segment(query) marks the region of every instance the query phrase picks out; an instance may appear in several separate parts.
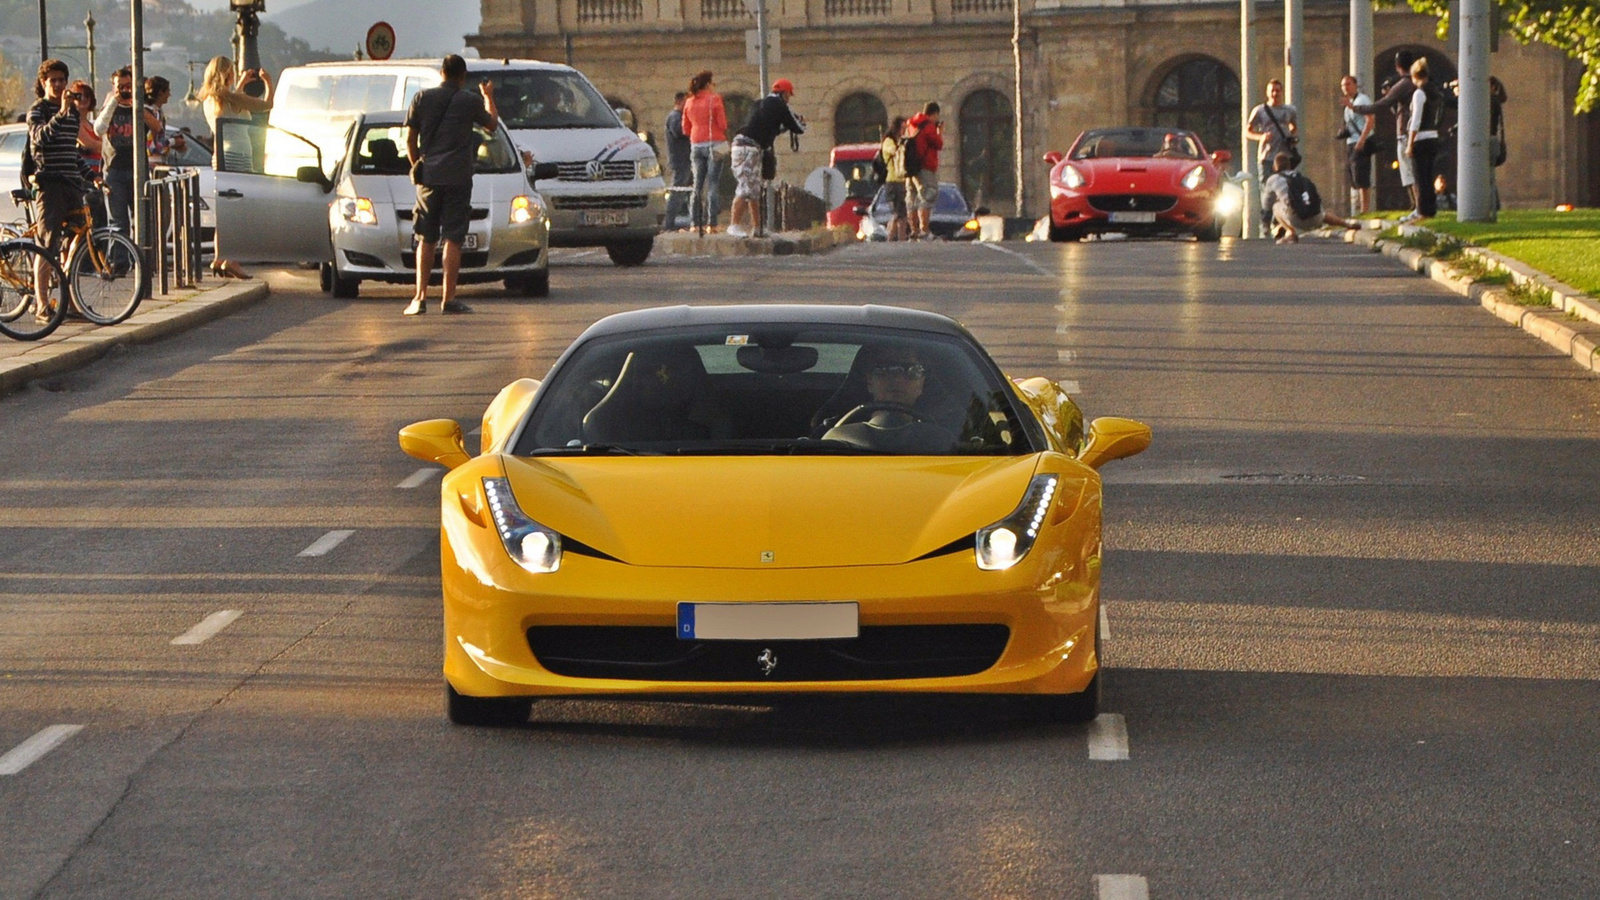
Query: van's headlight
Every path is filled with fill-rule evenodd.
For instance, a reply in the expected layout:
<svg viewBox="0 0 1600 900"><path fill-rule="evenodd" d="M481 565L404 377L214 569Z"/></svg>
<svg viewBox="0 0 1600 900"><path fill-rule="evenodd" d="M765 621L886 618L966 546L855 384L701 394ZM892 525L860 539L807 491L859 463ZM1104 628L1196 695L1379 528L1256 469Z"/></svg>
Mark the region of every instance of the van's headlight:
<svg viewBox="0 0 1600 900"><path fill-rule="evenodd" d="M656 178L661 176L662 170L658 159L653 156L638 159L636 164L637 168L637 177L640 179L649 179Z"/></svg>
<svg viewBox="0 0 1600 900"><path fill-rule="evenodd" d="M511 205L510 220L511 224L525 224L538 218L542 211L538 203L527 195L520 195L512 198Z"/></svg>
<svg viewBox="0 0 1600 900"><path fill-rule="evenodd" d="M1035 541L1057 491L1059 477L1055 475L1039 475L1032 479L1020 504L1006 517L976 532L976 557L978 568L985 570L1005 570L1015 565L1029 552Z"/></svg>
<svg viewBox="0 0 1600 900"><path fill-rule="evenodd" d="M1196 166L1183 176L1180 183L1185 189L1193 191L1199 188L1204 182L1206 178L1206 171L1204 166Z"/></svg>
<svg viewBox="0 0 1600 900"><path fill-rule="evenodd" d="M378 222L372 200L362 197L344 198L339 201L341 214L346 220L362 225L376 225Z"/></svg>
<svg viewBox="0 0 1600 900"><path fill-rule="evenodd" d="M507 478L483 478L483 485L493 521L508 555L525 570L538 574L556 572L559 568L562 556L561 536L556 532L539 524L524 513L516 502Z"/></svg>

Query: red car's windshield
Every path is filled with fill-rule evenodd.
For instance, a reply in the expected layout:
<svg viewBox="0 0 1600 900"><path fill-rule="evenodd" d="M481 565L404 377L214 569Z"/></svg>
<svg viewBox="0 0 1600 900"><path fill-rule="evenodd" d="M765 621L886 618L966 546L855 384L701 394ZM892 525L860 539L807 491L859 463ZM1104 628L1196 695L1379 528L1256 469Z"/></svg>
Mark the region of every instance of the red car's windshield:
<svg viewBox="0 0 1600 900"><path fill-rule="evenodd" d="M1071 159L1080 160L1111 158L1165 158L1197 160L1205 157L1198 140L1191 133L1161 129L1115 129L1088 132L1081 138L1071 154Z"/></svg>

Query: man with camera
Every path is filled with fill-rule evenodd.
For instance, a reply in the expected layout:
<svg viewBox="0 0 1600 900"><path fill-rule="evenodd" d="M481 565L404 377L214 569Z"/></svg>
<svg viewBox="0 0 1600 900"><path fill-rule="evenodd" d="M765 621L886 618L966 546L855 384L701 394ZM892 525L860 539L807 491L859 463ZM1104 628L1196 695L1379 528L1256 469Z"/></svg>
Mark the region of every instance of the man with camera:
<svg viewBox="0 0 1600 900"><path fill-rule="evenodd" d="M23 179L31 178L35 189L34 221L39 222L39 238L45 249L59 254L69 221L83 211L83 192L89 180L89 166L78 151L78 124L95 109L82 91L67 90L67 64L58 59L48 59L39 64L39 76L33 85L33 91L39 98L28 110L28 154L32 162L31 176L26 162L23 166ZM36 314L41 322L49 322L50 316L46 304L49 280L44 277L44 264L41 260L34 267L33 279L38 291Z"/></svg>
<svg viewBox="0 0 1600 900"><path fill-rule="evenodd" d="M134 202L134 157L133 80L131 66L126 66L113 73L111 80L113 90L94 120L94 130L103 140L105 161L103 177L109 193L109 215L111 227L119 233L131 236L132 214ZM143 112L147 131L164 127L159 117L146 107Z"/></svg>
<svg viewBox="0 0 1600 900"><path fill-rule="evenodd" d="M1258 152L1259 171L1264 181L1273 171L1274 160L1281 154L1288 155L1293 161L1291 168L1299 169L1301 158L1298 148L1298 113L1295 107L1285 103L1285 87L1280 79L1271 79L1266 86L1267 102L1252 109L1247 122L1247 135L1259 143ZM1264 209L1262 213L1263 227L1270 225L1270 213Z"/></svg>
<svg viewBox="0 0 1600 900"><path fill-rule="evenodd" d="M1417 189L1412 158L1404 152L1408 122L1410 118L1410 102L1415 90L1410 77L1410 70L1417 57L1413 51L1401 49L1395 56L1395 76L1383 86L1381 97L1375 102L1364 104L1354 102L1349 98L1342 98L1341 103L1348 109L1358 115L1372 115L1382 111L1391 111L1395 118L1396 157L1401 184L1406 188L1413 208L1418 204Z"/></svg>
<svg viewBox="0 0 1600 900"><path fill-rule="evenodd" d="M785 131L797 136L805 132L806 122L789 107L795 91L793 83L788 78L780 78L773 83L771 92L756 104L747 123L735 135L731 144L731 165L737 184L728 234L741 237L753 235L761 212L757 208L761 182L775 177L776 159L773 148L778 135ZM797 147L797 137L792 137L791 142Z"/></svg>

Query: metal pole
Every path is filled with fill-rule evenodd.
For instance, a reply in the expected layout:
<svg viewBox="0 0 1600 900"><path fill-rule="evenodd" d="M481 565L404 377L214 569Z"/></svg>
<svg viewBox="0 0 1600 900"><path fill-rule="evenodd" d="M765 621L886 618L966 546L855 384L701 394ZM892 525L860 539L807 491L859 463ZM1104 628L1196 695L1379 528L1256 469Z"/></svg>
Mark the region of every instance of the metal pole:
<svg viewBox="0 0 1600 900"><path fill-rule="evenodd" d="M130 4L131 12L132 71L133 167L133 238L147 264L152 259L149 229L147 225L148 205L145 195L148 177L147 131L144 120L144 79L143 56L144 47L143 18L143 0L133 0ZM149 283L144 286L147 297Z"/></svg>
<svg viewBox="0 0 1600 900"><path fill-rule="evenodd" d="M38 0L38 10L40 45L41 49L40 53L41 65L45 59L50 59L48 37L48 30L46 8L46 0Z"/></svg>
<svg viewBox="0 0 1600 900"><path fill-rule="evenodd" d="M1025 184L1023 160L1023 139L1024 132L1022 114L1024 108L1023 99L1023 83L1021 41L1021 0L1013 0L1013 29L1012 40L1014 75L1014 141L1013 154L1015 197L1015 215L1019 217L1024 215L1024 192Z"/></svg>
<svg viewBox="0 0 1600 900"><path fill-rule="evenodd" d="M1241 120L1240 170L1244 173L1241 238L1248 239L1259 237L1259 169L1255 142L1248 135L1249 116L1254 105L1252 101L1257 92L1256 53L1256 0L1241 0L1241 53L1240 57L1241 99Z"/></svg>
<svg viewBox="0 0 1600 900"><path fill-rule="evenodd" d="M1305 66L1303 33L1304 29L1303 0L1284 0L1284 35L1285 45L1284 78L1287 103L1297 108L1303 98L1301 74Z"/></svg>
<svg viewBox="0 0 1600 900"><path fill-rule="evenodd" d="M1466 222L1494 222L1496 217L1491 191L1489 65L1491 18L1489 0L1461 0L1459 57L1460 61L1457 151L1457 186L1458 220Z"/></svg>
<svg viewBox="0 0 1600 900"><path fill-rule="evenodd" d="M770 86L767 51L768 31L767 0L758 0L756 7L756 14L758 38L757 58L758 58L759 85L762 90Z"/></svg>
<svg viewBox="0 0 1600 900"><path fill-rule="evenodd" d="M1376 99L1377 91L1373 66L1373 12L1371 0L1350 0L1349 73L1356 78L1360 90L1365 92L1371 98ZM1352 214L1359 214L1359 191L1352 185L1350 193ZM1375 161L1375 157L1367 162L1368 175L1370 179Z"/></svg>
<svg viewBox="0 0 1600 900"><path fill-rule="evenodd" d="M96 57L95 30L96 22L91 12L86 16L85 23L87 35L86 44L90 81L90 85L98 85L98 79Z"/></svg>

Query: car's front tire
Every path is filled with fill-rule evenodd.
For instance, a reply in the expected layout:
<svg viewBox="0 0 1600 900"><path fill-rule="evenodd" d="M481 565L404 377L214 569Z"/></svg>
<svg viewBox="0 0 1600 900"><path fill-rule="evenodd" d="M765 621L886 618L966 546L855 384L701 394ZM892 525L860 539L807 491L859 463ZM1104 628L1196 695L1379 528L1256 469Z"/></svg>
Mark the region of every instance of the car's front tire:
<svg viewBox="0 0 1600 900"><path fill-rule="evenodd" d="M525 724L531 711L532 701L524 698L478 698L460 694L447 682L445 686L445 702L447 717L453 724L477 727L513 727Z"/></svg>
<svg viewBox="0 0 1600 900"><path fill-rule="evenodd" d="M333 262L324 262L319 267L319 280L322 290L335 298L352 299L359 297L360 279L346 276L340 276Z"/></svg>
<svg viewBox="0 0 1600 900"><path fill-rule="evenodd" d="M615 243L607 245L606 250L613 263L618 266L628 267L641 265L648 259L653 249L653 238L643 238Z"/></svg>
<svg viewBox="0 0 1600 900"><path fill-rule="evenodd" d="M1078 230L1066 227L1057 226L1052 222L1049 228L1049 239L1053 242L1071 242L1079 240L1082 235Z"/></svg>
<svg viewBox="0 0 1600 900"><path fill-rule="evenodd" d="M505 285L508 291L521 296L533 298L548 297L550 292L549 273L548 268L538 272L526 275L519 275L510 277L505 280Z"/></svg>
<svg viewBox="0 0 1600 900"><path fill-rule="evenodd" d="M1198 242L1209 243L1219 242L1222 236L1223 224L1221 218L1214 215L1211 220L1193 231Z"/></svg>

